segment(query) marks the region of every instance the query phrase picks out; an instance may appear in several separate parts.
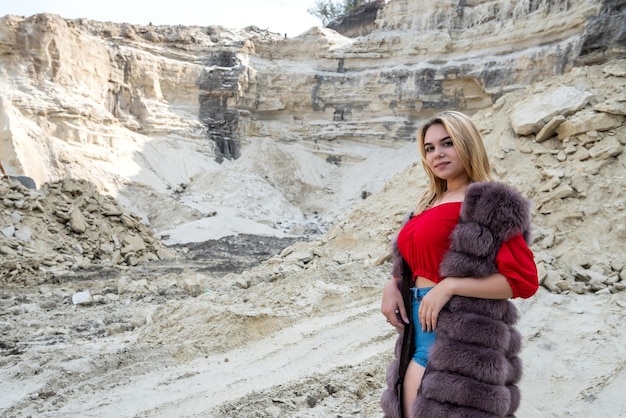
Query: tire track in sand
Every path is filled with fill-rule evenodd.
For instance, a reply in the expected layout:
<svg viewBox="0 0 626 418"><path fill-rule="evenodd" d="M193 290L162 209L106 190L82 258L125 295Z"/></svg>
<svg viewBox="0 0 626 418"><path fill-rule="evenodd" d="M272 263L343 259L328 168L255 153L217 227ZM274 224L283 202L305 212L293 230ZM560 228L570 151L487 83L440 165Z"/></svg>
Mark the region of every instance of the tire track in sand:
<svg viewBox="0 0 626 418"><path fill-rule="evenodd" d="M396 334L383 319L379 311L381 302L377 299L366 303L360 300L342 310L322 316L303 318L289 327L246 346L191 362L178 367L133 377L129 382L103 392L99 391L75 397L57 413L67 416L168 417L198 414L254 391L260 391L316 373L325 373L339 366L356 365L374 356L392 349Z"/></svg>

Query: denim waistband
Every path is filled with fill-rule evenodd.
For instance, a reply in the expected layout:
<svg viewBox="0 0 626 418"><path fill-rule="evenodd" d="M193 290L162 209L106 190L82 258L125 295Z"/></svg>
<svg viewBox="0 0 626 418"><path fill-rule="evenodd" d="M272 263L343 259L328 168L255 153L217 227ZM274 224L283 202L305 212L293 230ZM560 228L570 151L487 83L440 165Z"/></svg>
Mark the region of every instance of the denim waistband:
<svg viewBox="0 0 626 418"><path fill-rule="evenodd" d="M432 287L418 288L414 288L414 287L410 289L413 301L414 300L421 301L424 296L432 289Z"/></svg>

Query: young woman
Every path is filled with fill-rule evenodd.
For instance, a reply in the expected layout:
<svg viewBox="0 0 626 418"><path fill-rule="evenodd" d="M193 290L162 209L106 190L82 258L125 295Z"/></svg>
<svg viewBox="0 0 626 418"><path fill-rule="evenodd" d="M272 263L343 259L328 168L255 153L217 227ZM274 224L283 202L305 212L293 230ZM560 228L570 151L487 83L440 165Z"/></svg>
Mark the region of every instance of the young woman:
<svg viewBox="0 0 626 418"><path fill-rule="evenodd" d="M517 355L522 341L513 326L517 318L515 307L508 299L515 297L529 298L538 290L538 278L533 256L529 246L529 203L511 188L492 180L489 163L480 134L469 117L459 112L445 111L433 117L419 129L417 140L423 166L430 180L428 188L419 201L416 209L400 231L394 245L393 277L384 287L381 312L400 334L396 348L396 360L390 365L387 376L388 389L383 393L382 406L386 417L510 416L520 403L516 384L521 375L521 363Z"/></svg>

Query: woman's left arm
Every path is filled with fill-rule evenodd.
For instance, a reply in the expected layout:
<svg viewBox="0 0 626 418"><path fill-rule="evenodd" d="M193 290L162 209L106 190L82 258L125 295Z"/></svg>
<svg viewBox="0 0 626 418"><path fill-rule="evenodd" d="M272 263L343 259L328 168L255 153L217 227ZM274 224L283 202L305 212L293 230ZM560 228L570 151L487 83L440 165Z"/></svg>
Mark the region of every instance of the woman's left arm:
<svg viewBox="0 0 626 418"><path fill-rule="evenodd" d="M447 302L455 295L487 299L508 299L513 297L513 292L509 283L504 275L497 273L490 276L478 279L467 277L462 278L454 277L449 277L444 279L435 286L425 295L420 304L418 314L421 326L424 331L433 331L436 327L438 315Z"/></svg>

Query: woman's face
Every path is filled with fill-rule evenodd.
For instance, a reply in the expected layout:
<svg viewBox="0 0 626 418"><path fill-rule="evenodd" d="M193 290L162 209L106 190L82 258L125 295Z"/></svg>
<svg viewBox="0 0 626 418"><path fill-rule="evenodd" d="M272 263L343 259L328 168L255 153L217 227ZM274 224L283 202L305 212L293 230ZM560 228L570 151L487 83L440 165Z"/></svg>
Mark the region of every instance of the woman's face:
<svg viewBox="0 0 626 418"><path fill-rule="evenodd" d="M442 124L433 124L426 132L424 138L424 147L427 164L432 171L436 176L449 182L457 180L467 181L468 176L454 145L448 133Z"/></svg>

